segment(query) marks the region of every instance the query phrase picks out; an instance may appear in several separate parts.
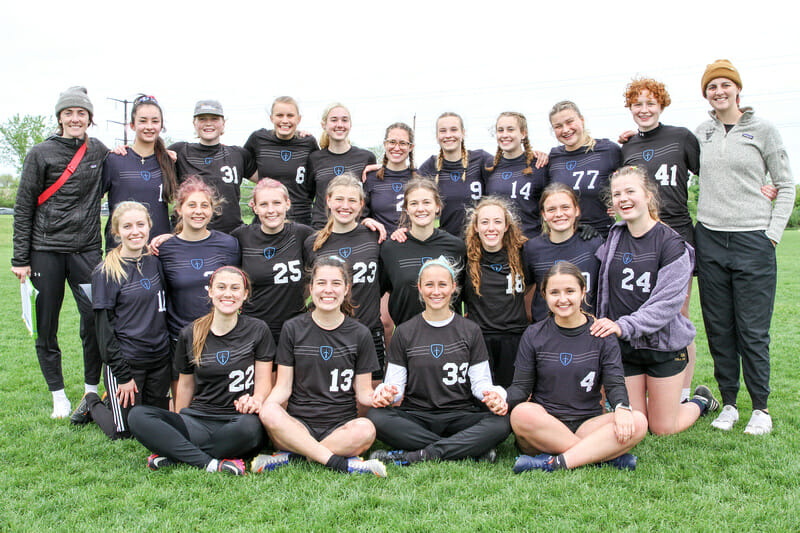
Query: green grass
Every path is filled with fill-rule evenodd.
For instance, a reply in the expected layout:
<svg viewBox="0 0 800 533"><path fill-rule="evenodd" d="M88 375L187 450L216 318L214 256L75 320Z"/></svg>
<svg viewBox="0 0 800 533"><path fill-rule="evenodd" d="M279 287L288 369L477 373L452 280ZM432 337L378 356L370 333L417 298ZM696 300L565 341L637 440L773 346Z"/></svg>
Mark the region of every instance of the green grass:
<svg viewBox="0 0 800 533"><path fill-rule="evenodd" d="M405 469L390 467L388 479L336 474L316 465L294 465L269 474L242 478L214 475L183 466L152 473L145 466L146 450L135 441L109 442L96 426L72 427L65 421L50 421L51 399L38 366L33 347L20 319L18 287L9 270L1 279L0 295L8 304L2 309L3 329L0 347L0 530L233 530L326 531L331 529L368 531L649 530L707 531L734 530L798 531L800 475L800 403L798 399L800 330L798 326L800 283L800 232L790 231L779 248L779 287L772 332L772 393L770 405L775 421L774 433L765 437L745 437L742 422L730 434L713 430L707 418L680 435L665 437L648 436L635 450L640 462L635 473L585 467L571 472L511 474L515 453L511 438L500 447L500 461L493 466L469 461L415 466ZM66 297L60 333L68 395L75 405L82 393L82 369L74 301ZM706 382L716 391L696 295L691 310L699 331L696 383ZM8 268L11 251L11 217L0 217L0 261ZM749 416L749 399L744 391L739 402L745 421Z"/></svg>

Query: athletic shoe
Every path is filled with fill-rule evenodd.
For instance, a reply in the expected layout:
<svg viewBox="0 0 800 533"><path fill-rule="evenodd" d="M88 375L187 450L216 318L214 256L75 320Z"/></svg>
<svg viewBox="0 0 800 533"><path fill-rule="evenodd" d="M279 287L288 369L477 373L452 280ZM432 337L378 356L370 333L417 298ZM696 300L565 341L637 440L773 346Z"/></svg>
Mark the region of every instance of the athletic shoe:
<svg viewBox="0 0 800 533"><path fill-rule="evenodd" d="M522 455L518 457L513 467L513 472L518 474L519 473L535 469L550 472L554 471L554 466L555 456L548 454L540 454L536 456Z"/></svg>
<svg viewBox="0 0 800 533"><path fill-rule="evenodd" d="M253 473L261 473L265 471L272 471L285 465L289 464L291 453L289 452L278 452L272 455L264 454L260 454L252 460L250 471Z"/></svg>
<svg viewBox="0 0 800 533"><path fill-rule="evenodd" d="M101 398L101 402L110 410L112 409L111 402L110 398L107 392L104 391L104 392Z"/></svg>
<svg viewBox="0 0 800 533"><path fill-rule="evenodd" d="M60 419L65 418L70 416L71 412L71 405L68 399L65 401L54 401L53 410L50 416L53 419Z"/></svg>
<svg viewBox="0 0 800 533"><path fill-rule="evenodd" d="M407 466L411 464L408 459L407 454L404 450L394 450L390 451L381 449L375 451L370 454L369 459L379 461L385 464L394 464L398 466Z"/></svg>
<svg viewBox="0 0 800 533"><path fill-rule="evenodd" d="M385 465L380 460L372 459L365 461L356 457L348 459L348 473L355 474L367 474L371 473L380 477L386 477L387 473Z"/></svg>
<svg viewBox="0 0 800 533"><path fill-rule="evenodd" d="M706 408L700 416L704 416L711 412L716 412L719 408L719 403L713 396L710 389L704 385L699 385L694 391L693 399L699 400L705 404Z"/></svg>
<svg viewBox="0 0 800 533"><path fill-rule="evenodd" d="M638 462L637 456L627 453L625 453L611 460L600 463L604 465L609 465L621 470L635 470Z"/></svg>
<svg viewBox="0 0 800 533"><path fill-rule="evenodd" d="M147 465L150 470L154 471L158 470L163 467L170 466L174 464L169 458L157 454L153 454L148 457L147 461Z"/></svg>
<svg viewBox="0 0 800 533"><path fill-rule="evenodd" d="M725 431L729 431L739 421L739 414L737 408L731 405L724 405L720 414L711 424L715 428Z"/></svg>
<svg viewBox="0 0 800 533"><path fill-rule="evenodd" d="M491 448L486 452L479 456L474 459L478 462L484 462L488 463L493 464L497 462L497 452L495 448Z"/></svg>
<svg viewBox="0 0 800 533"><path fill-rule="evenodd" d="M771 416L766 412L757 409L753 411L751 418L744 431L745 434L754 435L762 435L769 434L772 429L772 423Z"/></svg>
<svg viewBox="0 0 800 533"><path fill-rule="evenodd" d="M246 469L244 461L241 459L221 459L218 461L217 472L223 472L238 476L242 476L246 474Z"/></svg>
<svg viewBox="0 0 800 533"><path fill-rule="evenodd" d="M70 417L70 422L75 425L82 425L91 421L92 419L88 404L88 396L91 394L96 394L91 392L84 394L77 408L73 412Z"/></svg>

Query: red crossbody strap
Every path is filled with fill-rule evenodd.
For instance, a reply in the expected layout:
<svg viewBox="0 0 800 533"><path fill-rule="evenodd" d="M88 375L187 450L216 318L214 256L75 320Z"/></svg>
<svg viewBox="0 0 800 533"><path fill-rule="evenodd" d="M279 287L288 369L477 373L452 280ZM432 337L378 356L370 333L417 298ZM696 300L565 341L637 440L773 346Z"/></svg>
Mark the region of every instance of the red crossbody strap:
<svg viewBox="0 0 800 533"><path fill-rule="evenodd" d="M57 181L47 188L38 198L38 202L37 206L40 206L56 192L67 180L74 172L85 154L87 149L88 142L84 142L76 152L66 168Z"/></svg>

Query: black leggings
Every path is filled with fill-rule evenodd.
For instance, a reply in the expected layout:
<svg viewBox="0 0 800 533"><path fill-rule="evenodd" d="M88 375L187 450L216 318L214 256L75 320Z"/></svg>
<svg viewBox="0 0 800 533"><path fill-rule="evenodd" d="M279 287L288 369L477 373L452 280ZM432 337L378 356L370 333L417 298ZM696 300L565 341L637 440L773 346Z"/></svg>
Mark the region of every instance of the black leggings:
<svg viewBox="0 0 800 533"><path fill-rule="evenodd" d="M251 457L260 451L267 442L267 436L257 415L247 414L237 414L226 420L205 417L202 413L189 408L183 409L180 414L151 406L136 406L129 412L128 419L130 432L139 442L154 453L166 457L175 462L183 462L203 469L214 459Z"/></svg>

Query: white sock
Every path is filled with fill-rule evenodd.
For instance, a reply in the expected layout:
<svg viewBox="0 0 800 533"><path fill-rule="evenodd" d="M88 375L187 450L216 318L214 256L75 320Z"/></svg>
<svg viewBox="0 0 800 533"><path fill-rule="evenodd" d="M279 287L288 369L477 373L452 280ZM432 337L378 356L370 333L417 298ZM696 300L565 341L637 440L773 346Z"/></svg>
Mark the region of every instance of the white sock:
<svg viewBox="0 0 800 533"><path fill-rule="evenodd" d="M218 470L218 466L219 462L217 459L212 459L208 464L206 467L206 471L211 472L215 472Z"/></svg>
<svg viewBox="0 0 800 533"><path fill-rule="evenodd" d="M59 403L70 403L67 397L64 388L56 391L52 391L52 393L54 404Z"/></svg>
<svg viewBox="0 0 800 533"><path fill-rule="evenodd" d="M88 393L92 392L96 394L98 394L98 388L99 384L92 385L88 384L85 383L85 394Z"/></svg>
<svg viewBox="0 0 800 533"><path fill-rule="evenodd" d="M682 403L691 399L690 389L688 388L683 388L681 392L681 400L680 398L681 403Z"/></svg>

